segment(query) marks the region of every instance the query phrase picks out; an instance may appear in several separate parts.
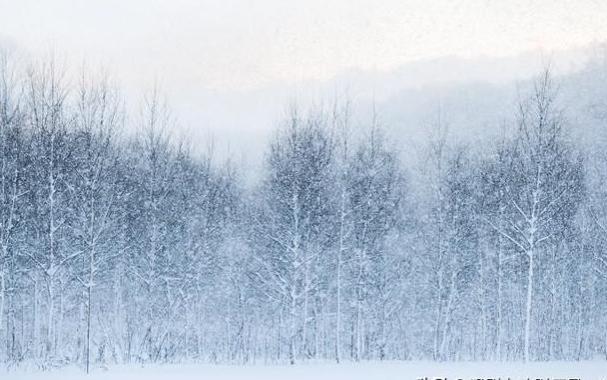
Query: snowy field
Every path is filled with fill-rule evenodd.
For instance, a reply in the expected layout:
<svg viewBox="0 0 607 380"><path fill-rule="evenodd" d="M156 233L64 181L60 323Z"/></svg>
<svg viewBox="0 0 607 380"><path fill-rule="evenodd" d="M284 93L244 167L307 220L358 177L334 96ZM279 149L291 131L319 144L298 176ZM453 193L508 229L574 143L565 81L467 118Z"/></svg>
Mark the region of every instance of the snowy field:
<svg viewBox="0 0 607 380"><path fill-rule="evenodd" d="M301 379L326 380L403 380L411 379L445 377L449 379L505 379L563 379L600 380L607 379L607 361L589 361L587 362L542 362L525 364L521 363L491 363L470 362L448 363L416 362L378 362L331 364L305 364L293 366L266 366L262 365L252 366L200 365L175 365L114 367L108 370L97 369L87 377L79 368L70 368L48 372L0 371L0 380L72 380L76 379L147 380L165 379L172 380L218 379L233 380L255 379L272 380L297 380Z"/></svg>

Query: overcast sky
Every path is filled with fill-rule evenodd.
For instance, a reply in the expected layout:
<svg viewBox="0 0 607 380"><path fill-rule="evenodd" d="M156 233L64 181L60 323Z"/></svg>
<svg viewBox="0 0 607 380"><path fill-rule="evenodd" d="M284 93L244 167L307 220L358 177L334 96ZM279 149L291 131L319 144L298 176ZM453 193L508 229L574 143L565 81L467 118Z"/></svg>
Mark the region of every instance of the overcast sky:
<svg viewBox="0 0 607 380"><path fill-rule="evenodd" d="M313 82L322 82L343 74L358 71L387 73L409 63L449 56L473 59L506 59L528 51L557 52L607 41L607 1L593 0L326 0L214 0L0 0L0 43L16 46L20 50L36 56L53 50L73 63L84 60L105 65L125 87L145 90L156 77L160 79L181 119L200 136L208 132L222 134L231 140L259 134L266 129L277 109L285 105L285 91L273 92L267 89ZM436 75L425 73L430 79Z"/></svg>
<svg viewBox="0 0 607 380"><path fill-rule="evenodd" d="M504 0L312 0L300 1L278 0L164 0L0 0L0 36L32 52L57 48L71 56L102 61L116 70L124 80L140 82L156 74L177 85L195 84L210 89L248 89L275 82L330 78L350 68L386 70L410 61L452 55L467 57L490 56L507 56L539 48L549 51L580 46L607 39L607 2L598 0Z"/></svg>

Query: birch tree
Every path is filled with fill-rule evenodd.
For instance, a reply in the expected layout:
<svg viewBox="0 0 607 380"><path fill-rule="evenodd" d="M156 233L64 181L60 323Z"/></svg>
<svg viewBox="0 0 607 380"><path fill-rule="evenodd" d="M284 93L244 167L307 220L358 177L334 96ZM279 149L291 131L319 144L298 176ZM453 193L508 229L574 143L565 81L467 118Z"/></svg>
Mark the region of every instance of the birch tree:
<svg viewBox="0 0 607 380"><path fill-rule="evenodd" d="M93 308L96 303L96 297L93 290L97 284L99 273L121 249L114 244L117 233L116 223L121 220L118 207L121 196L116 169L118 161L115 137L121 122L121 103L116 91L111 88L107 78L97 80L91 79L90 74L84 73L79 87L74 136L74 165L71 169L72 191L71 201L75 214L72 226L76 244L83 253L83 271L77 275L86 292L86 318L85 365L87 374L90 366Z"/></svg>
<svg viewBox="0 0 607 380"><path fill-rule="evenodd" d="M532 360L532 321L534 310L534 288L536 280L534 273L538 264L539 253L551 239L556 239L555 232L567 228L576 214L582 189L581 164L565 140L563 128L564 120L560 111L555 104L555 88L549 71L545 71L541 78L535 83L533 95L530 99L521 103L519 109L517 134L510 147L511 151L507 177L505 183L506 210L504 222L498 225L496 220L488 222L515 247L516 253L527 267L523 344L523 358L527 361Z"/></svg>
<svg viewBox="0 0 607 380"><path fill-rule="evenodd" d="M321 253L320 249L327 234L329 226L327 183L332 157L332 143L324 128L322 119L313 118L303 119L294 111L289 121L270 148L268 159L268 175L261 196L262 208L257 215L253 233L257 235L259 250L255 253L259 267L255 276L268 296L277 302L282 311L288 318L288 349L289 361L293 364L298 356L307 351L307 332L310 304L310 300L317 285L315 276Z"/></svg>
<svg viewBox="0 0 607 380"><path fill-rule="evenodd" d="M17 228L23 227L22 203L26 192L24 182L27 163L26 157L27 137L24 128L24 114L22 110L19 84L13 64L8 54L0 50L0 199L0 336L5 335L6 339L7 360L14 360L15 339L14 322L14 296L16 285L16 274L17 270L15 233ZM6 317L6 323L3 322Z"/></svg>
<svg viewBox="0 0 607 380"><path fill-rule="evenodd" d="M361 360L364 351L363 342L365 335L363 325L364 319L372 317L377 322L373 332L377 337L376 346L377 358L386 359L388 320L392 319L397 306L394 302L401 272L405 270L403 262L387 243L388 235L396 231L399 219L400 204L404 197L404 177L400 169L396 153L387 147L382 131L375 118L364 142L359 145L352 161L349 189L353 228L352 233L352 257L348 259L351 267L355 301L354 330L354 359ZM372 315L363 315L370 311Z"/></svg>
<svg viewBox="0 0 607 380"><path fill-rule="evenodd" d="M65 84L64 71L58 67L55 60L52 58L38 66L33 66L28 73L26 98L27 102L28 121L33 133L33 177L28 180L40 183L31 194L30 201L34 206L36 235L42 236L41 245L25 252L28 257L42 274L46 287L46 324L45 355L51 359L56 353L57 343L61 333L55 325L60 321L56 317L61 315L62 310L57 310L56 298L64 296L59 281L68 264L82 252L72 252L66 248L66 229L69 224L70 213L66 203L69 198L66 174L71 154L69 147L68 129L72 121L67 110L67 100L68 90Z"/></svg>

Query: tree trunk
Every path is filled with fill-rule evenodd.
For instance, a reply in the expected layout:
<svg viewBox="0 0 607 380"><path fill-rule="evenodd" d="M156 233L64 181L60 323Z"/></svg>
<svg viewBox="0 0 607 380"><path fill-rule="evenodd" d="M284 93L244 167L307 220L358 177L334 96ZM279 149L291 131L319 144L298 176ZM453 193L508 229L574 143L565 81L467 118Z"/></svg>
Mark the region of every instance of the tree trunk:
<svg viewBox="0 0 607 380"><path fill-rule="evenodd" d="M90 344L91 322L91 295L92 291L90 283L87 287L87 320L86 343L86 373L89 374L90 356Z"/></svg>
<svg viewBox="0 0 607 380"><path fill-rule="evenodd" d="M497 319L496 323L497 331L497 337L496 350L497 360L502 361L502 322L503 318L502 311L502 254L501 235L498 235L497 270Z"/></svg>
<svg viewBox="0 0 607 380"><path fill-rule="evenodd" d="M532 309L532 298L533 278L534 272L533 274L534 253L532 248L527 253L529 261L528 270L527 286L526 307L525 333L524 340L524 358L525 362L529 362L530 358L529 345L530 347L530 332Z"/></svg>

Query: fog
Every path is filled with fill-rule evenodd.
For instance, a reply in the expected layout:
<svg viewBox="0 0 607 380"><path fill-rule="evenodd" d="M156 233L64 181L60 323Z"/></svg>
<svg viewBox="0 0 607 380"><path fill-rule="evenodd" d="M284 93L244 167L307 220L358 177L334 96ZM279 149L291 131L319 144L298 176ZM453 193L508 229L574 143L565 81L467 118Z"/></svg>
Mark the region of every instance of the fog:
<svg viewBox="0 0 607 380"><path fill-rule="evenodd" d="M337 97L349 96L354 102L373 103L393 128L418 134L430 108L436 108L455 84L483 83L516 86L516 82L526 80L550 61L561 73L578 70L602 41L607 40L607 26L601 16L607 12L607 4L597 1L519 1L499 2L477 1L387 1L324 1L290 2L268 0L252 4L246 1L88 1L58 0L41 2L0 0L0 44L27 56L39 58L53 53L71 68L83 65L104 67L120 85L131 109L137 110L142 95L158 83L168 100L177 121L175 134L187 134L195 146L206 146L212 136L217 153L246 148L246 161L259 159L261 146L290 103L312 104L329 103ZM395 122L395 113L394 106L407 109L407 117Z"/></svg>
<svg viewBox="0 0 607 380"><path fill-rule="evenodd" d="M232 364L319 364L324 374L329 360L340 365L338 373L347 374L348 362L365 362L385 375L393 371L387 361L406 361L429 368L465 368L464 361L481 361L473 371L504 368L502 363L525 362L517 368L528 378L535 362L545 360L548 373L561 369L562 361L603 360L607 357L607 129L607 4L591 1L309 1L305 2L185 1L0 1L0 363L10 371L60 369L99 373L126 367L125 378L144 376L140 366ZM589 363L574 377L599 375L599 368ZM265 370L241 373L263 378Z"/></svg>

